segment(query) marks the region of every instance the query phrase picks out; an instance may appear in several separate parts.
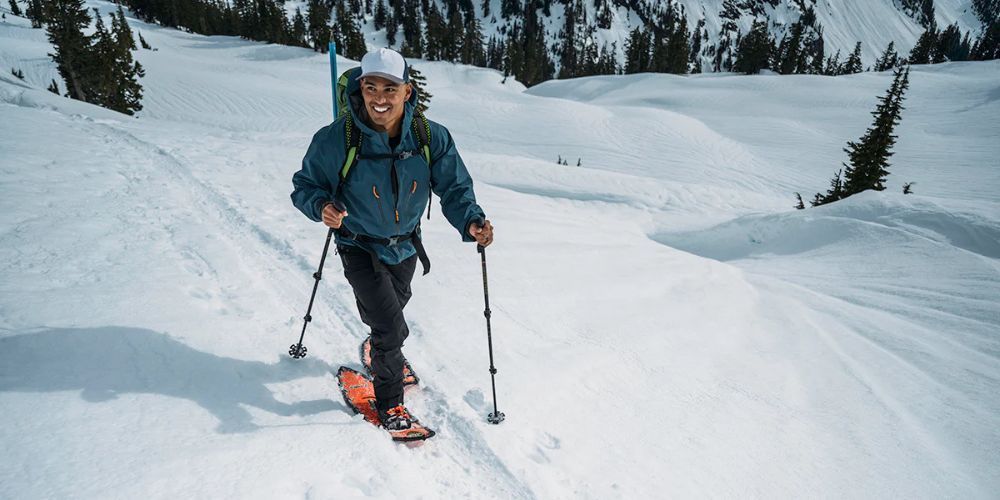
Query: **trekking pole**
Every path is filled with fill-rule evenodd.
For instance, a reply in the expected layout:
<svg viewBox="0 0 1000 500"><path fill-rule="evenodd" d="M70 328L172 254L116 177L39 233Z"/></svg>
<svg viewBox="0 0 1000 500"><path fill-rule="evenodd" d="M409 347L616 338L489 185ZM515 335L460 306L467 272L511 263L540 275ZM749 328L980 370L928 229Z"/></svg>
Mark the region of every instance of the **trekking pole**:
<svg viewBox="0 0 1000 500"><path fill-rule="evenodd" d="M300 338L297 344L292 344L289 349L289 353L293 358L298 359L305 357L307 353L307 349L302 343L307 326L312 321L311 311L319 284L322 277L322 272L331 239L334 233L334 228L329 228L318 269L313 275L315 279L314 285L306 314L304 317L304 322Z"/></svg>
<svg viewBox="0 0 1000 500"><path fill-rule="evenodd" d="M304 317L304 324L298 343L291 345L288 352L293 358L298 359L305 357L307 353L307 349L302 343L307 326L312 321L311 311L320 280L331 239L334 233L334 228L329 228L326 238L321 258L317 272L313 274L315 280L306 315ZM336 54L336 47L334 42L330 42L328 46L328 51L330 56L333 111L335 121L337 117L339 105L336 92L337 75ZM341 212L346 212L346 207L338 201L334 201L334 207Z"/></svg>
<svg viewBox="0 0 1000 500"><path fill-rule="evenodd" d="M485 307L484 314L486 318L488 343L489 348L490 368L493 400L494 404L494 411L488 415L487 421L492 424L498 424L505 420L505 414L497 410L497 403L495 381L495 375L497 371L494 365L491 330L491 311L489 305L487 275L487 269L485 249L482 245L477 245L477 249L481 256L483 279Z"/></svg>

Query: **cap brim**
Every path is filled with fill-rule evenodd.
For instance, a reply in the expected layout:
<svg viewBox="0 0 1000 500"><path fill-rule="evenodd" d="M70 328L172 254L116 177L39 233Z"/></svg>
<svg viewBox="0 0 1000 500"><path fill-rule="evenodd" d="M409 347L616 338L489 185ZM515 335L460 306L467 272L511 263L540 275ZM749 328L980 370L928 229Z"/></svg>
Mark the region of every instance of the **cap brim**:
<svg viewBox="0 0 1000 500"><path fill-rule="evenodd" d="M367 72L369 73L364 73L356 78L356 80L360 80L368 76L375 76L387 79L395 83L400 84L406 83L405 81L396 76L387 73L379 72Z"/></svg>

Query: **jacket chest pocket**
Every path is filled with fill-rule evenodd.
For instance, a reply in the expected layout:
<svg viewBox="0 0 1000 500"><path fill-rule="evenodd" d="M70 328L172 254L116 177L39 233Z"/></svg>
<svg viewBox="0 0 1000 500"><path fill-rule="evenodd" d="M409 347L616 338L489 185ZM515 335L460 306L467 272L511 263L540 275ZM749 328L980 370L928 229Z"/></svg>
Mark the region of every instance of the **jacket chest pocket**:
<svg viewBox="0 0 1000 500"><path fill-rule="evenodd" d="M401 214L408 218L418 219L428 198L430 190L429 184L430 180L430 173L426 163L422 157L413 157L397 162L400 175L400 187L399 194Z"/></svg>

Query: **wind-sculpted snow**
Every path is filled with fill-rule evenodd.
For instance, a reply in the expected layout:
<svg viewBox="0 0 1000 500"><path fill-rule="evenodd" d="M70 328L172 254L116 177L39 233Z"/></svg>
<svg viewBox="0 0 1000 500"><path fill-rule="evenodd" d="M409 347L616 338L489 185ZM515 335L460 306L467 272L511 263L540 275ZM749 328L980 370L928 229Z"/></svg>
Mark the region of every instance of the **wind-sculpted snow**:
<svg viewBox="0 0 1000 500"><path fill-rule="evenodd" d="M406 404L439 434L419 448L403 448L345 409L332 372L342 364L360 369L356 348L367 334L336 254L329 254L305 340L310 356L295 362L285 354L300 332L326 230L290 206L291 179L314 132L330 120L329 72L324 54L224 37L201 37L130 21L157 50L135 53L147 70L145 108L135 119L45 92L54 71L43 34L10 17L0 28L0 63L25 67L26 81L0 76L0 438L0 498L536 498L817 497L990 498L998 488L1000 344L1000 217L996 197L998 63L967 63L914 68L888 190L805 211L792 211L793 193L822 191L844 157L842 146L862 133L889 74L867 74L841 78L635 75L552 82L530 89L492 70L416 60L434 96L428 116L448 127L475 180L477 194L498 232L487 253L499 407L508 421L493 427L484 418L492 409L479 256L442 218L437 202L422 231L435 271L414 280L405 353L423 379ZM916 195L898 194L905 181L915 181Z"/></svg>

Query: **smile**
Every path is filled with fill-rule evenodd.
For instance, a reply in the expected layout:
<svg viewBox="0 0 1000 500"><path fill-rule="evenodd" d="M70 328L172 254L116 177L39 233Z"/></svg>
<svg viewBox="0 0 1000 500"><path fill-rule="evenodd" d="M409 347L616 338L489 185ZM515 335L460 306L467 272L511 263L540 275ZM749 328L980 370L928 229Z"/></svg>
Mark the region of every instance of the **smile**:
<svg viewBox="0 0 1000 500"><path fill-rule="evenodd" d="M391 106L381 106L373 105L372 108L377 114L383 114L389 111L390 107Z"/></svg>

